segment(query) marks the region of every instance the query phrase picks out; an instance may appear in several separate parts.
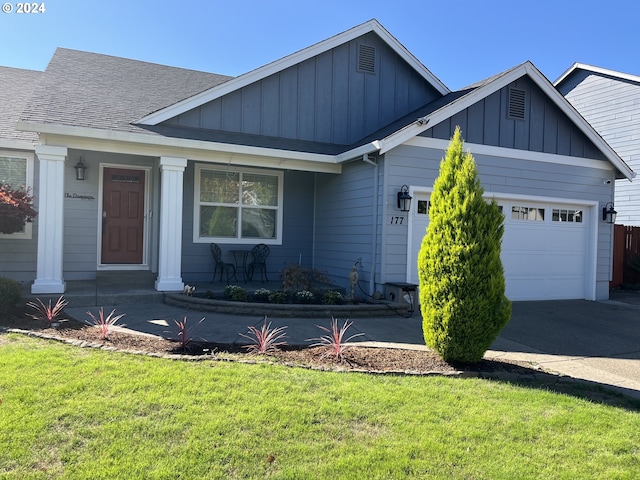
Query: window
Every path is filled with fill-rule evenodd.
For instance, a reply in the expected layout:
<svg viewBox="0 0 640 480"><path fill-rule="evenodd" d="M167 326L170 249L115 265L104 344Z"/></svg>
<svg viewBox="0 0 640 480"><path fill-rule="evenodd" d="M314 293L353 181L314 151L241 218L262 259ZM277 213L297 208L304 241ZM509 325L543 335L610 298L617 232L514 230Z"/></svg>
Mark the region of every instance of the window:
<svg viewBox="0 0 640 480"><path fill-rule="evenodd" d="M515 220L542 221L544 221L545 208L539 208L520 206L512 206L512 213L511 218Z"/></svg>
<svg viewBox="0 0 640 480"><path fill-rule="evenodd" d="M582 210L566 209L553 209L552 214L552 221L556 222L582 223Z"/></svg>
<svg viewBox="0 0 640 480"><path fill-rule="evenodd" d="M10 185L14 188L33 188L33 154L28 153L16 152L0 151L0 182L6 183ZM28 239L32 238L32 223L27 223L22 232L18 232L11 234L0 234L0 237L13 238L24 238Z"/></svg>
<svg viewBox="0 0 640 480"><path fill-rule="evenodd" d="M429 213L430 205L430 201L428 200L418 200L417 205L417 213L422 215L426 215Z"/></svg>
<svg viewBox="0 0 640 480"><path fill-rule="evenodd" d="M281 244L283 176L281 172L274 173L255 170L237 170L219 169L198 164L196 168L196 177L194 223L194 242L243 243L266 243Z"/></svg>

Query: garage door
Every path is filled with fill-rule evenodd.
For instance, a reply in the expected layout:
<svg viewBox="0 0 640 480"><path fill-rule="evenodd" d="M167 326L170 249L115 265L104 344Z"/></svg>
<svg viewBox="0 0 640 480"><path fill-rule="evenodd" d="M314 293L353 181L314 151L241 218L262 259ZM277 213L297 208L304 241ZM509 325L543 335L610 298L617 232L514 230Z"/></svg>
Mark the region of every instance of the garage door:
<svg viewBox="0 0 640 480"><path fill-rule="evenodd" d="M579 205L572 205L514 200L503 200L498 202L505 215L505 231L502 244L502 258L506 282L506 296L512 300L575 299L586 299L586 288L589 215L584 215L584 208ZM429 222L428 211L428 194L415 194L411 216L410 263L408 274L410 282L418 283L417 270L417 257L421 242Z"/></svg>

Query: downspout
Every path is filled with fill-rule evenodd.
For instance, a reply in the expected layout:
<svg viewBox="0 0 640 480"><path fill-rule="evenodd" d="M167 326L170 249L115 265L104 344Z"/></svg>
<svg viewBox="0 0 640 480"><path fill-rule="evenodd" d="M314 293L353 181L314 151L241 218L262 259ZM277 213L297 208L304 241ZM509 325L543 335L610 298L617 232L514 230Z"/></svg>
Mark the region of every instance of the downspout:
<svg viewBox="0 0 640 480"><path fill-rule="evenodd" d="M373 183L373 216L372 223L373 227L372 244L372 258L369 285L369 295L373 296L375 292L375 283L377 259L377 243L378 223L377 219L378 215L379 191L379 166L377 161L370 159L368 154L363 154L362 159L364 162L374 166Z"/></svg>

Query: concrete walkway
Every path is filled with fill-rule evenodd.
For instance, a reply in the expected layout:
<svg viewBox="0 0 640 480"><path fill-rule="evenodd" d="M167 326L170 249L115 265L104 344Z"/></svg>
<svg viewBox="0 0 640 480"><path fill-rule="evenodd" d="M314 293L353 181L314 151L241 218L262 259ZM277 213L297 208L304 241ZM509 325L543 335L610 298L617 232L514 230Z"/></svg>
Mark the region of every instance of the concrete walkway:
<svg viewBox="0 0 640 480"><path fill-rule="evenodd" d="M580 300L562 301L514 302L512 318L486 354L486 358L507 359L526 361L550 371L616 388L626 394L640 398L640 295L632 295L628 298L614 297L611 301L595 302ZM186 317L189 325L197 325L194 336L208 341L222 343L248 343L239 333L247 333L249 325L262 326L263 316L240 316L196 311L155 302L104 306L105 314L116 308L116 314L125 314L121 321L127 328L136 332L177 339L177 328L174 322ZM361 333L354 341L418 349L425 348L422 333L421 320L418 312L412 317L356 318L348 331L350 335ZM324 334L316 325L329 326L331 318L268 318L273 327L287 325L287 342L292 345L313 343L311 339ZM78 320L88 320L87 309L96 314L98 307L66 308L68 314Z"/></svg>

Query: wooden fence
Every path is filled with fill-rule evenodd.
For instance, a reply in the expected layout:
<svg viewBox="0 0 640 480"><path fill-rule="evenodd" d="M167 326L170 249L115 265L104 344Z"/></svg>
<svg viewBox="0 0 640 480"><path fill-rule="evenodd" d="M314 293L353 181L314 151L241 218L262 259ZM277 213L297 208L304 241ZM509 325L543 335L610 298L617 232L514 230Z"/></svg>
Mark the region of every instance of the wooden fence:
<svg viewBox="0 0 640 480"><path fill-rule="evenodd" d="M640 283L640 227L618 225L614 225L613 271L610 284L610 288L615 288L625 284L633 284Z"/></svg>

